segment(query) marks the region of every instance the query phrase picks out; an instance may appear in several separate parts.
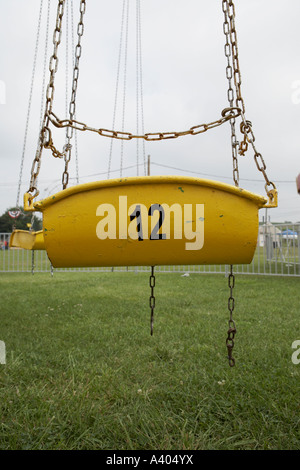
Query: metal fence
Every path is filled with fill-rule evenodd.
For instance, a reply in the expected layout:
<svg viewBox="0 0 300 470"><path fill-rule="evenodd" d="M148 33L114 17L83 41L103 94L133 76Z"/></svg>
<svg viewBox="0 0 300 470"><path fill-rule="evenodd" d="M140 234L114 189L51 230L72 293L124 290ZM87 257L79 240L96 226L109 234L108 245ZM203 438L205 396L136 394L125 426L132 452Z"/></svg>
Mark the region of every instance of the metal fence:
<svg viewBox="0 0 300 470"><path fill-rule="evenodd" d="M268 223L260 225L256 251L251 264L247 265L235 265L233 270L237 273L263 275L300 276L300 224L275 224ZM150 268L141 266L135 267L115 267L109 268L105 267L93 268L52 268L46 252L38 250L34 251L8 247L10 235L9 233L0 233L0 272L47 272L51 273L62 272L107 272L111 271L122 272L148 272ZM156 266L156 272L183 273L220 273L227 274L229 266L225 265L204 265L186 266L183 265L179 266Z"/></svg>

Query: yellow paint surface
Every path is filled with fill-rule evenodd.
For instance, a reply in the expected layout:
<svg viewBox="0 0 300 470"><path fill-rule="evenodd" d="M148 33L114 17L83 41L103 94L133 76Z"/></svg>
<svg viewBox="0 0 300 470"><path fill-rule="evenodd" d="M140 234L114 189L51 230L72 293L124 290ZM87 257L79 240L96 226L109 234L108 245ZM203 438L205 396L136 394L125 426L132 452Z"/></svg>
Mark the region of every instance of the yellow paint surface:
<svg viewBox="0 0 300 470"><path fill-rule="evenodd" d="M190 177L164 176L147 176L108 180L74 186L34 204L34 209L43 213L43 228L45 248L54 267L157 265L184 264L188 265L207 264L225 264L250 263L253 257L257 241L258 229L258 210L266 205L268 199L236 187L222 183ZM164 217L158 231L160 212ZM151 239L151 234L155 236L161 239Z"/></svg>
<svg viewBox="0 0 300 470"><path fill-rule="evenodd" d="M45 250L43 231L33 232L22 230L14 230L11 235L10 240L10 244L9 242L10 247L16 247L31 250Z"/></svg>

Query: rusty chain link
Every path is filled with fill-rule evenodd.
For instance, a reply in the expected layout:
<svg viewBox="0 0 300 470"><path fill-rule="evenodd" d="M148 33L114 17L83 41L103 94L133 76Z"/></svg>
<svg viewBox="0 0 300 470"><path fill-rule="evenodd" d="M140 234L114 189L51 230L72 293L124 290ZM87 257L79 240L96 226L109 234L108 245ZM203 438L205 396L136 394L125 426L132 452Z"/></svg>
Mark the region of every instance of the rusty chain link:
<svg viewBox="0 0 300 470"><path fill-rule="evenodd" d="M226 37L225 54L227 61L226 75L229 81L228 98L232 107L234 93L231 84L232 77L235 85L236 95L235 106L240 109L242 122L240 128L244 140L239 145L239 154L243 156L248 149L248 143L252 146L254 153L254 159L258 170L262 173L265 180L265 189L270 203L275 202L276 205L277 192L275 184L269 179L266 173L266 165L262 155L258 152L254 143L255 137L252 128L252 122L245 119L245 104L241 92L241 76L238 51L237 35L235 23L235 8L233 0L222 0L222 8L224 15L224 22L223 29ZM235 152L233 149L233 161L234 165L233 176L234 181L236 182L237 166L237 161ZM233 136L232 139L233 148L237 148L238 143Z"/></svg>
<svg viewBox="0 0 300 470"><path fill-rule="evenodd" d="M191 135L197 135L219 126L233 118L237 118L241 113L239 108L234 107L232 108L226 108L222 110L222 117L215 121L194 126L189 129L184 131L164 132L148 133L141 135L136 135L129 132L125 132L105 129L103 128L93 128L82 122L72 119L73 120L68 119L60 120L53 112L49 113L49 119L54 126L58 128L70 127L80 131L91 131L97 133L102 136L112 138L123 140L144 139L147 141L157 141L169 139L174 139L182 136Z"/></svg>
<svg viewBox="0 0 300 470"><path fill-rule="evenodd" d="M233 108L234 106L234 90L232 86L233 71L230 58L232 54L230 39L230 27L228 19L227 8L227 1L222 1L222 7L224 15L223 31L226 38L226 42L224 48L225 56L227 61L226 72L226 77L228 81L228 85L227 96L230 107ZM230 119L231 131L231 144L233 164L233 178L234 182L237 187L239 186L238 154L238 144L239 146L236 136L235 126L236 122L234 117Z"/></svg>
<svg viewBox="0 0 300 470"><path fill-rule="evenodd" d="M236 90L236 106L242 110L242 114L245 115L245 106L244 101L241 94L241 74L240 70L238 53L237 34L235 24L235 8L234 4L232 0L222 0L222 8L224 13L226 26L224 26L224 32L227 31L227 36L226 36L229 41L230 46L227 46L231 51L230 55L232 56L233 76L234 81Z"/></svg>
<svg viewBox="0 0 300 470"><path fill-rule="evenodd" d="M151 288L151 294L149 300L150 307L151 311L150 324L150 329L151 337L153 334L153 330L154 316L155 300L154 291L155 283L154 266L151 266L151 274L149 280L150 290Z"/></svg>
<svg viewBox="0 0 300 470"><path fill-rule="evenodd" d="M31 201L39 195L39 192L37 188L37 181L41 164L41 158L43 147L50 148L54 154L58 154L54 156L61 156L60 152L57 152L53 144L51 136L51 132L48 126L49 120L49 115L52 110L54 95L54 81L58 66L58 48L61 41L61 31L65 0L59 0L58 2L56 18L56 24L53 36L53 52L49 64L50 77L46 92L46 103L44 116L39 137L39 145L32 165L30 185L28 193L31 193L30 199ZM48 139L46 134L48 131Z"/></svg>
<svg viewBox="0 0 300 470"><path fill-rule="evenodd" d="M83 35L84 29L83 19L86 9L86 0L81 0L80 5L80 16L79 21L77 27L77 44L75 48L75 62L73 72L72 90L70 103L69 106L69 118L71 122L75 116L76 106L76 96L78 83L79 71L79 62L81 55L82 48L81 44L81 40ZM63 152L65 162L65 166L64 171L62 177L62 181L63 189L66 189L69 181L69 177L68 166L71 159L71 148L72 150L71 140L73 136L73 129L71 126L67 126L66 133L67 141L64 147Z"/></svg>
<svg viewBox="0 0 300 470"><path fill-rule="evenodd" d="M235 300L233 296L233 291L235 284L235 277L233 273L233 267L231 264L230 269L230 273L228 279L228 284L230 291L230 295L228 299L228 309L230 313L229 324L229 328L227 334L226 344L228 353L229 366L232 367L235 365L235 360L232 355L233 350L234 346L234 340L236 332L236 328L235 323L233 319L233 313L235 305Z"/></svg>

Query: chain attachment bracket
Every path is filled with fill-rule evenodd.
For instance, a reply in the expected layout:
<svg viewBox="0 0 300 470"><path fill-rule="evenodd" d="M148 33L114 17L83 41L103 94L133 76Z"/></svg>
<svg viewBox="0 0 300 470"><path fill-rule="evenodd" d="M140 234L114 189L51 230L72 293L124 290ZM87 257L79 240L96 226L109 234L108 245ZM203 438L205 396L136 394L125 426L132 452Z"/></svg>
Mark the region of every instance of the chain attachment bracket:
<svg viewBox="0 0 300 470"><path fill-rule="evenodd" d="M268 191L266 183L265 187L269 200L268 204L265 205L264 208L274 208L278 207L278 192L274 184L275 183L270 183L274 186L273 189L272 189Z"/></svg>
<svg viewBox="0 0 300 470"><path fill-rule="evenodd" d="M24 195L24 211L29 212L34 212L35 210L33 202L33 200L39 193L33 195L29 193L31 192L26 192Z"/></svg>

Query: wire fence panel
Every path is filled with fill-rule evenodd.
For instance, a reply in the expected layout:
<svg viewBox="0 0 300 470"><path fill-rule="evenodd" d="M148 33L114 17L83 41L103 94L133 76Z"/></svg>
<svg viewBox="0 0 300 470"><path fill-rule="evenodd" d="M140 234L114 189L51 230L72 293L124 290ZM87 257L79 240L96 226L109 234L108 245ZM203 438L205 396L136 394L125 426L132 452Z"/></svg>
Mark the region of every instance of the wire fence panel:
<svg viewBox="0 0 300 470"><path fill-rule="evenodd" d="M260 226L255 254L251 263L247 265L234 265L234 273L251 274L290 276L300 276L300 224L275 224L267 223ZM84 268L52 268L51 264L48 258L46 251L38 250L34 251L16 248L9 248L10 233L0 233L0 272L29 272L33 273L38 272L114 272L150 272L150 267L143 266ZM225 265L182 265L178 266L156 266L156 272L181 273L220 273L227 275L229 271L229 266Z"/></svg>

